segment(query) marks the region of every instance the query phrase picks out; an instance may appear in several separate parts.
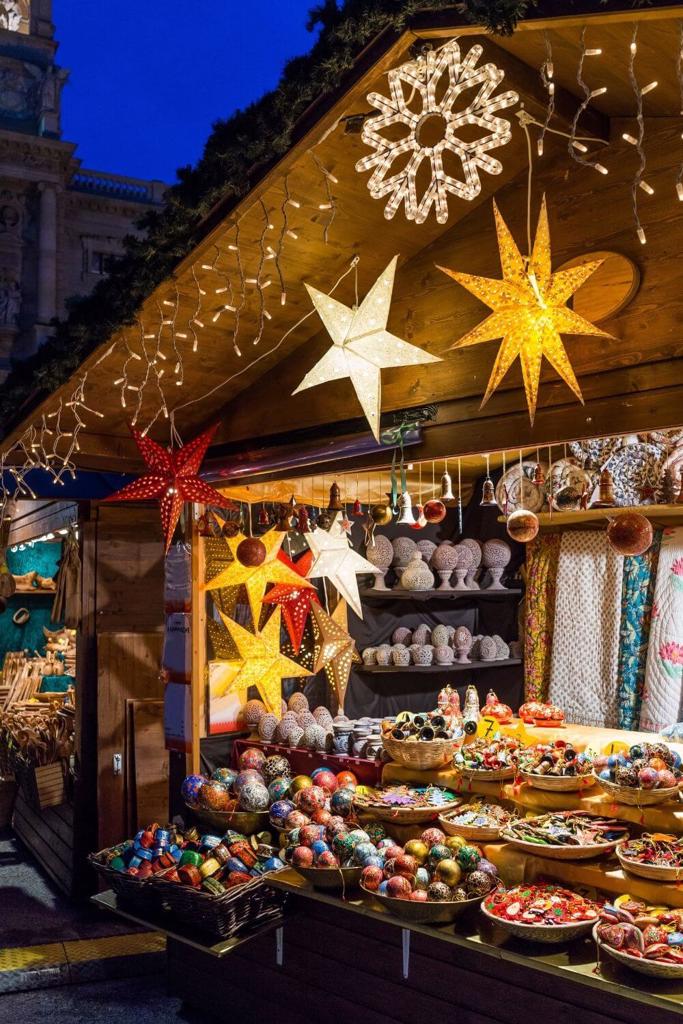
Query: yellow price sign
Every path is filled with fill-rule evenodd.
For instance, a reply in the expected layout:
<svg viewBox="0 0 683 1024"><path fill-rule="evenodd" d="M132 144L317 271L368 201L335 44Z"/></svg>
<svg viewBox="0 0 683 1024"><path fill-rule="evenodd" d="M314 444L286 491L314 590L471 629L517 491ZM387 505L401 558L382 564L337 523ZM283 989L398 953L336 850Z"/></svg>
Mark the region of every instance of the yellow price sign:
<svg viewBox="0 0 683 1024"><path fill-rule="evenodd" d="M608 756L615 754L628 752L630 748L629 744L618 740L612 740L602 748L602 754Z"/></svg>
<svg viewBox="0 0 683 1024"><path fill-rule="evenodd" d="M483 737L491 740L496 734L500 732L500 724L496 719L489 716L483 716L479 719L476 736Z"/></svg>

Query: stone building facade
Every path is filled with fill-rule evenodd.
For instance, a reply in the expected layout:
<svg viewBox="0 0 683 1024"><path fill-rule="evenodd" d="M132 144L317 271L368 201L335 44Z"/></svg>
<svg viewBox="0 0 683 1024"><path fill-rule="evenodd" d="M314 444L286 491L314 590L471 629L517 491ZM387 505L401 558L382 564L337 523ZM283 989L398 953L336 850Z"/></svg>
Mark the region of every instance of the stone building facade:
<svg viewBox="0 0 683 1024"><path fill-rule="evenodd" d="M0 381L8 372L12 359L21 359L33 353L51 332L51 322L64 314L69 298L88 293L122 251L122 240L145 210L161 204L166 186L161 182L141 180L82 168L75 154L76 144L61 139L61 92L69 73L54 62L57 48L52 20L52 0L0 0Z"/></svg>

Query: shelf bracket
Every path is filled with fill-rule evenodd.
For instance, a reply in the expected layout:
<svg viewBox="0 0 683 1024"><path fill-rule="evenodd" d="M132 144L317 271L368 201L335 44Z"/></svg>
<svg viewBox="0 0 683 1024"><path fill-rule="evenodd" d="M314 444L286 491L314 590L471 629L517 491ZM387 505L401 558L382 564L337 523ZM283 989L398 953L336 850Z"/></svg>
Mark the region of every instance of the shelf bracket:
<svg viewBox="0 0 683 1024"><path fill-rule="evenodd" d="M275 931L275 940L276 950L275 957L277 966L282 968L284 961L284 926L278 926Z"/></svg>

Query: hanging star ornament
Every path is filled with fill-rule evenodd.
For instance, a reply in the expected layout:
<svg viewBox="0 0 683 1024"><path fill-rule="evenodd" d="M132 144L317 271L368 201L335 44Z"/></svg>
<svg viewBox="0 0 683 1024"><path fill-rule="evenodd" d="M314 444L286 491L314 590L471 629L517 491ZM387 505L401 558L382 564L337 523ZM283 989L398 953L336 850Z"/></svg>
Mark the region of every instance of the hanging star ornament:
<svg viewBox="0 0 683 1024"><path fill-rule="evenodd" d="M275 584L263 598L263 604L272 604L281 606L282 615L290 640L293 653L298 655L301 645L304 631L312 604L320 602L317 591L308 584L305 579L312 563L312 552L308 551L295 563L280 550L279 558L302 577L303 584Z"/></svg>
<svg viewBox="0 0 683 1024"><path fill-rule="evenodd" d="M235 537L227 538L225 542L233 560L220 572L204 585L204 589L213 591L235 586L245 585L253 622L257 628L260 619L262 598L269 583L293 585L300 589L313 587L291 565L279 557L281 546L287 534L271 530L258 538L248 538L239 532ZM255 564L246 564L240 560L240 545L248 540L264 547L262 560Z"/></svg>
<svg viewBox="0 0 683 1024"><path fill-rule="evenodd" d="M211 537L204 540L205 566L205 582L217 576L227 568L231 561L230 551L224 537ZM220 611L233 616L239 595L240 586L231 586L213 592L213 600Z"/></svg>
<svg viewBox="0 0 683 1024"><path fill-rule="evenodd" d="M337 696L340 712L342 712L350 675L352 663L362 661L355 647L355 642L348 632L346 608L346 602L341 600L330 617L320 605L311 608L311 619L313 630L314 656L314 672L324 669L329 683Z"/></svg>
<svg viewBox="0 0 683 1024"><path fill-rule="evenodd" d="M432 363L442 360L393 335L386 330L398 257L395 256L357 308L346 306L330 296L306 284L309 295L333 342L332 346L306 375L293 394L330 381L350 378L374 437L379 441L381 405L381 369L386 368Z"/></svg>
<svg viewBox="0 0 683 1024"><path fill-rule="evenodd" d="M495 203L493 203L503 280L485 278L438 267L494 310L488 317L451 347L456 348L473 345L501 338L501 343L482 403L482 407L501 382L515 358L519 356L531 423L535 416L543 355L583 404L583 397L560 335L565 334L612 337L567 306L568 300L600 266L604 260L593 261L569 269L552 272L549 230L546 202L544 195L531 257L526 259L522 256Z"/></svg>
<svg viewBox="0 0 683 1024"><path fill-rule="evenodd" d="M313 556L313 563L308 574L309 579L324 578L328 579L359 617L363 617L356 575L361 574L370 574L376 571L370 562L357 553L349 544L349 540L341 524L341 513L337 512L328 532L319 528L306 537Z"/></svg>
<svg viewBox="0 0 683 1024"><path fill-rule="evenodd" d="M308 670L282 654L280 650L280 637L281 621L280 608L276 609L260 633L252 633L221 613L221 618L238 652L238 658L228 664L238 669L229 681L226 691L233 690L244 693L252 686L256 687L267 710L280 718L282 705L281 686L282 678L303 677L311 674Z"/></svg>
<svg viewBox="0 0 683 1024"><path fill-rule="evenodd" d="M207 504L225 508L235 508L234 503L198 477L199 469L218 426L215 424L187 444L177 449L165 448L134 428L129 428L149 471L104 500L108 502L159 499L162 525L165 539L165 547L168 552L183 505L187 501Z"/></svg>

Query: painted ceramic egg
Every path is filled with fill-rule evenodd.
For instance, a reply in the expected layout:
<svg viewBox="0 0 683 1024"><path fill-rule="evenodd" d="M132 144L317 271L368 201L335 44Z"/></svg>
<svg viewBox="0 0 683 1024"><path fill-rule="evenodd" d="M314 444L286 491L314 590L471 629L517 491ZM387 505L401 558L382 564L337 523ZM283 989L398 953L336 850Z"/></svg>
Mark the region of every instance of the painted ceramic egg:
<svg viewBox="0 0 683 1024"><path fill-rule="evenodd" d="M451 897L451 891L448 885L440 881L435 881L430 884L427 890L427 896L429 901L436 902L442 902L449 901Z"/></svg>
<svg viewBox="0 0 683 1024"><path fill-rule="evenodd" d="M419 866L423 865L427 862L429 850L426 844L420 839L414 839L406 842L404 848L406 854L412 857Z"/></svg>
<svg viewBox="0 0 683 1024"><path fill-rule="evenodd" d="M332 851L328 849L316 857L316 866L324 868L339 868L339 860Z"/></svg>
<svg viewBox="0 0 683 1024"><path fill-rule="evenodd" d="M320 769L316 774L314 779L315 785L322 788L329 794L333 793L340 787L335 774L331 771L327 769Z"/></svg>
<svg viewBox="0 0 683 1024"><path fill-rule="evenodd" d="M310 823L300 827L299 838L300 845L312 847L316 841L324 839L324 827Z"/></svg>
<svg viewBox="0 0 683 1024"><path fill-rule="evenodd" d="M638 774L638 780L641 787L645 789L651 789L655 787L659 780L659 774L656 770L648 766L643 768Z"/></svg>
<svg viewBox="0 0 683 1024"><path fill-rule="evenodd" d="M271 801L279 801L286 797L289 791L290 785L290 779L288 778L278 777L269 783L268 788Z"/></svg>
<svg viewBox="0 0 683 1024"><path fill-rule="evenodd" d="M298 809L309 815L313 814L316 810L325 808L327 800L327 793L323 788L317 785L313 785L299 790L293 798Z"/></svg>
<svg viewBox="0 0 683 1024"><path fill-rule="evenodd" d="M300 828L310 823L308 817L298 810L294 810L289 814L285 820L285 827L288 829Z"/></svg>
<svg viewBox="0 0 683 1024"><path fill-rule="evenodd" d="M275 779L280 777L289 779L291 776L291 769L287 758L282 755L271 755L265 759L261 770L267 782L271 782Z"/></svg>
<svg viewBox="0 0 683 1024"><path fill-rule="evenodd" d="M314 786L310 777L306 775L297 775L292 780L290 787L290 791L294 796L300 791L306 788Z"/></svg>
<svg viewBox="0 0 683 1024"><path fill-rule="evenodd" d="M428 870L423 867L419 867L416 872L415 877L415 884L416 888L427 890L430 883L430 876Z"/></svg>
<svg viewBox="0 0 683 1024"><path fill-rule="evenodd" d="M264 779L260 772L253 769L248 769L238 773L234 781L233 786L234 791L238 794L243 786L251 782L257 782L264 785Z"/></svg>
<svg viewBox="0 0 683 1024"><path fill-rule="evenodd" d="M370 841L376 844L384 838L386 837L386 830L384 824L378 821L370 822L365 824L365 829L370 839Z"/></svg>
<svg viewBox="0 0 683 1024"><path fill-rule="evenodd" d="M387 895L393 898L404 899L409 898L412 891L412 887L409 880L405 877L401 875L394 875L387 881Z"/></svg>
<svg viewBox="0 0 683 1024"><path fill-rule="evenodd" d="M442 843L437 843L430 848L429 853L429 863L433 870L441 860L447 859L451 859L451 850Z"/></svg>
<svg viewBox="0 0 683 1024"><path fill-rule="evenodd" d="M326 827L331 823L332 816L328 810L324 808L320 808L313 812L311 819L314 823Z"/></svg>
<svg viewBox="0 0 683 1024"><path fill-rule="evenodd" d="M202 775L189 775L184 780L181 786L181 797L188 806L195 808L199 805L199 797L201 789L207 781L206 777Z"/></svg>
<svg viewBox="0 0 683 1024"><path fill-rule="evenodd" d="M221 782L229 788L232 788L233 785L238 773L234 769L226 767L220 767L215 769L211 776L212 780Z"/></svg>
<svg viewBox="0 0 683 1024"><path fill-rule="evenodd" d="M229 810L232 803L230 792L228 788L220 782L214 781L207 781L201 788L199 795L199 802L200 806L207 810L219 812L224 812Z"/></svg>
<svg viewBox="0 0 683 1024"><path fill-rule="evenodd" d="M371 891L377 891L383 880L383 873L381 868L373 865L367 865L364 869L361 875L361 882L364 887Z"/></svg>
<svg viewBox="0 0 683 1024"><path fill-rule="evenodd" d="M309 703L307 698L303 692L295 692L290 697L288 701L288 710L298 713L304 712L309 710Z"/></svg>
<svg viewBox="0 0 683 1024"><path fill-rule="evenodd" d="M478 865L482 858L481 853L478 848L474 846L466 845L457 850L456 854L457 862L464 871L468 872L474 870Z"/></svg>
<svg viewBox="0 0 683 1024"><path fill-rule="evenodd" d="M273 713L267 713L261 717L258 726L258 734L260 739L267 743L272 742L276 734L280 720Z"/></svg>
<svg viewBox="0 0 683 1024"><path fill-rule="evenodd" d="M336 777L339 788L355 788L358 784L358 780L354 773L347 771L343 771L338 773Z"/></svg>
<svg viewBox="0 0 683 1024"><path fill-rule="evenodd" d="M421 840L430 848L435 845L443 844L446 838L445 832L435 827L432 827L425 830L421 835Z"/></svg>
<svg viewBox="0 0 683 1024"><path fill-rule="evenodd" d="M292 851L291 860L293 867L312 867L314 856L311 848L304 846L299 846Z"/></svg>
<svg viewBox="0 0 683 1024"><path fill-rule="evenodd" d="M290 800L280 799L272 803L270 810L270 819L272 823L278 827L283 828L291 812L295 810L294 804Z"/></svg>
<svg viewBox="0 0 683 1024"><path fill-rule="evenodd" d="M449 642L449 634L447 626L440 624L432 629L431 636L431 642L433 646L447 646Z"/></svg>
<svg viewBox="0 0 683 1024"><path fill-rule="evenodd" d="M286 866L284 862L278 857L274 856L269 858L264 862L263 867L266 872L273 871L277 871Z"/></svg>
<svg viewBox="0 0 683 1024"><path fill-rule="evenodd" d="M266 708L262 701L258 700L250 700L245 704L241 710L241 715L246 725L253 729L257 727L261 717L266 713Z"/></svg>
<svg viewBox="0 0 683 1024"><path fill-rule="evenodd" d="M343 818L347 818L351 815L353 808L354 791L348 788L343 787L334 792L330 798L330 809L332 814Z"/></svg>
<svg viewBox="0 0 683 1024"><path fill-rule="evenodd" d="M257 782L249 782L240 788L239 801L240 807L249 812L262 812L268 810L270 800L267 787L263 783Z"/></svg>
<svg viewBox="0 0 683 1024"><path fill-rule="evenodd" d="M462 868L456 860L448 858L439 861L436 866L435 871L435 880L443 882L451 888L456 886L460 883L463 873Z"/></svg>

